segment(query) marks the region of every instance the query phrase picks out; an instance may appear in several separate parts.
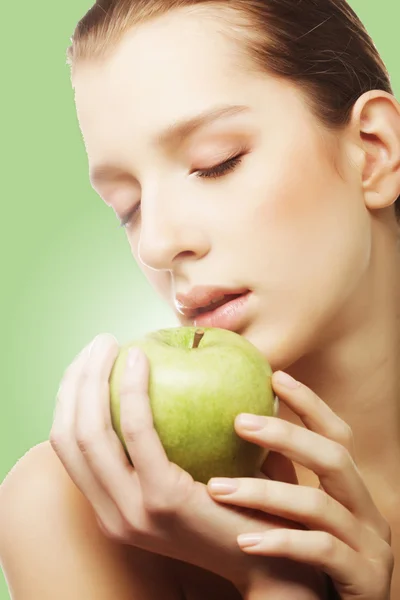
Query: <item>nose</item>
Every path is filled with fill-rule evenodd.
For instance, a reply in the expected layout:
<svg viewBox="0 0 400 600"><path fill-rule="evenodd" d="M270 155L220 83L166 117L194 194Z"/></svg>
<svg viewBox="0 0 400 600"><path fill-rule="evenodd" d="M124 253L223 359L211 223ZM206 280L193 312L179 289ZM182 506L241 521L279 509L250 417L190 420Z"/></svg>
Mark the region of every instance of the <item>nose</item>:
<svg viewBox="0 0 400 600"><path fill-rule="evenodd" d="M207 254L210 248L208 230L205 224L204 214L195 209L194 203L175 195L173 199L160 194L151 198L142 198L141 221L138 250L140 260L148 267L158 270L173 270L180 261L187 260L197 260Z"/></svg>

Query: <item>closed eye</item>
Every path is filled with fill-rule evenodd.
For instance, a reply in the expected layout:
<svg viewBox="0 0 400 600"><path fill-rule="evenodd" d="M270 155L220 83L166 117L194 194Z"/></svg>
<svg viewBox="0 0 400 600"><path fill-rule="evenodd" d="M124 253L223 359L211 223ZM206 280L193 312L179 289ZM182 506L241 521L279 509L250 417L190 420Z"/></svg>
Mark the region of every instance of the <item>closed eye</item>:
<svg viewBox="0 0 400 600"><path fill-rule="evenodd" d="M196 177L201 178L216 178L221 177L229 172L234 170L242 161L244 154L243 152L207 170L197 171ZM125 228L137 213L140 207L140 203L138 203L133 209L123 217L119 225L119 227Z"/></svg>
<svg viewBox="0 0 400 600"><path fill-rule="evenodd" d="M233 170L242 162L243 153L235 156L226 161L207 170L197 171L196 177L201 178L215 178L220 177Z"/></svg>
<svg viewBox="0 0 400 600"><path fill-rule="evenodd" d="M120 228L126 228L127 226L134 217L139 210L140 206L140 202L134 206L134 208L121 218L120 223L118 226Z"/></svg>

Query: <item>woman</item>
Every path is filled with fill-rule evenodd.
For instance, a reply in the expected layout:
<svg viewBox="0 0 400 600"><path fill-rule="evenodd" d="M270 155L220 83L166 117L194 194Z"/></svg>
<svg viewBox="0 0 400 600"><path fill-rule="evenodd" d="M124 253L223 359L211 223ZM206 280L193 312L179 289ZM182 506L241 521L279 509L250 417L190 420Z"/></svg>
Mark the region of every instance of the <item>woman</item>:
<svg viewBox="0 0 400 600"><path fill-rule="evenodd" d="M77 26L69 53L78 118L89 157L91 184L124 224L132 253L153 286L172 307L182 325L198 324L199 307L222 295L240 294L242 300L210 314L206 324L227 327L246 337L262 351L275 372L272 385L281 402L279 418L251 420L238 417L234 425L239 436L272 450L259 477L198 483L168 461L153 428L147 393L148 364L143 354L137 354L122 383L122 424L135 471L131 468L110 423L108 377L120 346L112 336L100 335L69 365L61 385L50 441L23 459L2 487L3 514L25 516L7 519L0 552L14 598L196 598L328 598L386 600L400 595L398 502L400 498L400 377L400 243L400 106L393 96L387 72L363 26L344 0L305 1L281 0L214 2L151 0L147 2L97 2ZM39 505L46 497L49 521L57 523L57 536L44 521L33 524L32 501L12 509L29 477ZM32 530L46 540L46 561L34 550ZM55 552L63 535L62 552Z"/></svg>

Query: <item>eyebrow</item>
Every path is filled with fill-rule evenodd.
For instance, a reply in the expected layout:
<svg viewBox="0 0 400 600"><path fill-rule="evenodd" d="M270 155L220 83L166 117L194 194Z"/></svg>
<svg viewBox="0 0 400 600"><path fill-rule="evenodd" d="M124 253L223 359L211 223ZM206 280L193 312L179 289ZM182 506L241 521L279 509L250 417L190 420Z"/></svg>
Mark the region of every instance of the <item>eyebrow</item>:
<svg viewBox="0 0 400 600"><path fill-rule="evenodd" d="M250 107L243 105L220 105L183 120L175 121L164 130L153 138L152 142L155 146L159 145L165 148L172 146L178 147L198 130L203 127L221 118L235 115L240 113L249 111ZM117 176L124 174L124 170L120 166L107 163L94 166L90 173L90 180L92 184L107 180Z"/></svg>

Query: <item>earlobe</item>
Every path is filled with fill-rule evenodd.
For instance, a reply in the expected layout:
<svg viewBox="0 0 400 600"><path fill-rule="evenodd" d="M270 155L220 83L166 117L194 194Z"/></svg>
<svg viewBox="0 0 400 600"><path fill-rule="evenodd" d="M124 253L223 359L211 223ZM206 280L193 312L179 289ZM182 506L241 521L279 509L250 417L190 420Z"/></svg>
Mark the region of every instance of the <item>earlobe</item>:
<svg viewBox="0 0 400 600"><path fill-rule="evenodd" d="M372 210L381 209L392 205L400 195L400 104L392 95L380 90L373 90L362 95L354 105L352 118L357 128L364 154L362 177L362 184L366 206Z"/></svg>

